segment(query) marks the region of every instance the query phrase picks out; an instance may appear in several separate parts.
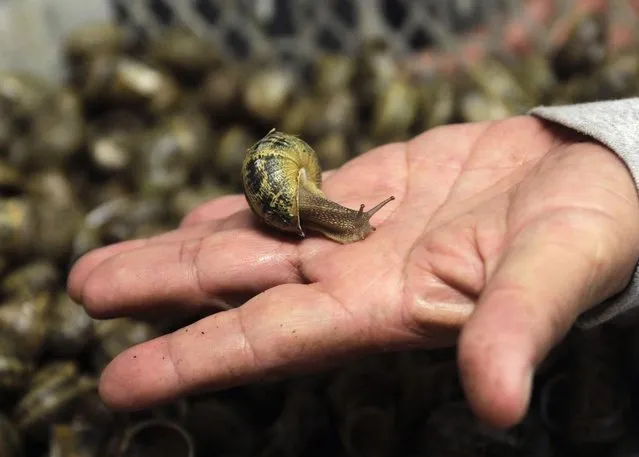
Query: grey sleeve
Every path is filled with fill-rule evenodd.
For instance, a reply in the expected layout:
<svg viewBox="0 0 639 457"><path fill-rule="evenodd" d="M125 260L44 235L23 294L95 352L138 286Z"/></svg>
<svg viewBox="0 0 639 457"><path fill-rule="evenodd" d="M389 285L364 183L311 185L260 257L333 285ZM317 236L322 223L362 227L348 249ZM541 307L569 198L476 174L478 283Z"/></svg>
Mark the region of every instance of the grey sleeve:
<svg viewBox="0 0 639 457"><path fill-rule="evenodd" d="M639 191L639 97L618 100L594 102L563 106L540 106L533 109L528 113L546 120L554 122L596 139L616 153L624 162L628 168ZM583 328L590 328L612 319L634 308L639 312L639 264L631 281L627 288L617 295L585 312L577 321L577 325Z"/></svg>

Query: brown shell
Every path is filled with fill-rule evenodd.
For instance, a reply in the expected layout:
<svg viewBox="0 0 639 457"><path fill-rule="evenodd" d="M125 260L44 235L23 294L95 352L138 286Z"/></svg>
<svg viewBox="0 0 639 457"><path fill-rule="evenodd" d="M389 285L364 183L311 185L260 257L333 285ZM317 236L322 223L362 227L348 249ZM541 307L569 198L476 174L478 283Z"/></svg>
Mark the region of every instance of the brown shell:
<svg viewBox="0 0 639 457"><path fill-rule="evenodd" d="M250 207L264 222L276 228L304 236L300 223L298 201L298 191L301 173L305 173L308 180L316 186L318 194L323 195L320 190L321 182L321 169L317 155L307 143L296 137L279 132L273 129L247 151L242 168L242 173L244 192Z"/></svg>

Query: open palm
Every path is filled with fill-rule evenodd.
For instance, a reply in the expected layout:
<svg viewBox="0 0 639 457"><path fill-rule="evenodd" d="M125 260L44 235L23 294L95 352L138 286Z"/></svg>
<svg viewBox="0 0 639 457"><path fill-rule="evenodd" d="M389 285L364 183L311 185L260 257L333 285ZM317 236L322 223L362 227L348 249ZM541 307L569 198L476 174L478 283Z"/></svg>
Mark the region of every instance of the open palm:
<svg viewBox="0 0 639 457"><path fill-rule="evenodd" d="M468 397L477 414L496 425L511 425L525 413L533 370L554 343L564 335L580 313L625 288L638 259L639 207L635 186L623 163L608 149L526 115L504 121L448 126L432 130L408 142L380 147L327 174L322 187L329 198L347 207L371 206L393 194L396 198L372 218L377 230L365 240L344 246L315 235L302 239L274 233L255 220L242 195L219 198L193 211L177 230L151 239L128 241L91 252L76 264L69 278L69 293L96 317L110 317L162 310L193 312L215 307L218 299L246 301L240 306L210 315L181 330L129 349L112 361L101 379L101 393L108 404L120 408L145 407L195 390L223 388L242 383L316 369L370 351L460 344L459 365Z"/></svg>

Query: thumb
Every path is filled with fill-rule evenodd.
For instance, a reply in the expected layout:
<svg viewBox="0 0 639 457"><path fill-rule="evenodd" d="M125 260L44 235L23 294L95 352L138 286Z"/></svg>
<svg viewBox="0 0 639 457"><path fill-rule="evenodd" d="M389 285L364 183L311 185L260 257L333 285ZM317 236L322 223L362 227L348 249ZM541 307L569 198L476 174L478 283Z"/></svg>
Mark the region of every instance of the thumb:
<svg viewBox="0 0 639 457"><path fill-rule="evenodd" d="M588 218L576 211L566 211L561 214L526 227L509 245L482 293L473 314L460 335L458 358L462 380L469 403L479 417L496 427L509 427L519 422L527 411L535 367L570 328L581 312L620 289L629 277L614 267L615 254L624 257L614 245L620 242L611 235L609 221Z"/></svg>

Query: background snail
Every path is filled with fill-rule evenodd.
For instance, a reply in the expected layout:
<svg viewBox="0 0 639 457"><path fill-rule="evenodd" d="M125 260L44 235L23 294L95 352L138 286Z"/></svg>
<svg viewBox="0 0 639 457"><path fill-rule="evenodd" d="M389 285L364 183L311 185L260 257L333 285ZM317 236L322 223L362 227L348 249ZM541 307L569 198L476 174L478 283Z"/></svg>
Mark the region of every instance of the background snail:
<svg viewBox="0 0 639 457"><path fill-rule="evenodd" d="M362 240L376 229L370 225L370 218L384 206L395 198L391 196L364 213L364 204L357 210L349 209L327 199L321 189L321 169L317 155L307 143L297 137L272 129L267 135L248 149L242 165L242 177L245 195L252 210L267 224L284 231L297 233L304 238L306 229L320 232L328 238L344 244Z"/></svg>

